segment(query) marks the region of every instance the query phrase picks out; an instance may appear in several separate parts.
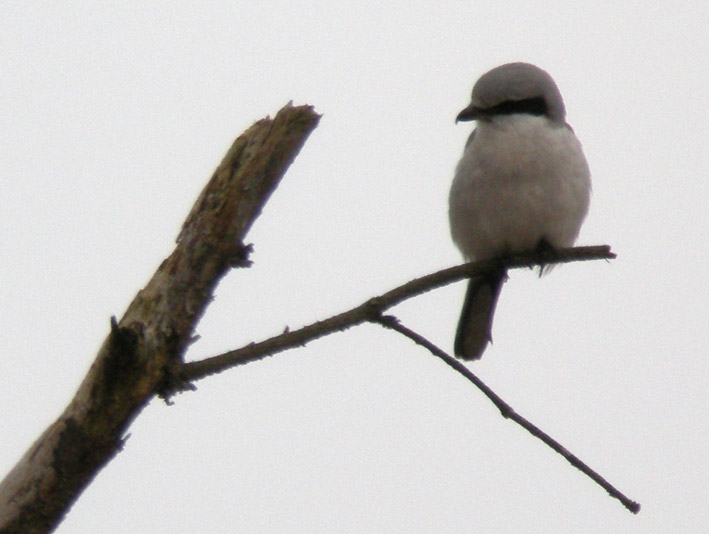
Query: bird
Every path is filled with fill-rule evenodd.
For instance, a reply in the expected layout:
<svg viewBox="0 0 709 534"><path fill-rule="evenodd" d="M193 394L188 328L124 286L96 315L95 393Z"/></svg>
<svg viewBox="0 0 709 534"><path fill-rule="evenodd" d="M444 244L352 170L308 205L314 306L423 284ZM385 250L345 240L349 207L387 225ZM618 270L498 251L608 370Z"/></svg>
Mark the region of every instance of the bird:
<svg viewBox="0 0 709 534"><path fill-rule="evenodd" d="M501 65L483 74L473 86L471 103L457 115L456 121L476 121L476 127L469 137L456 168L449 195L449 219L452 238L466 261L502 258L509 254L542 248L547 250L573 246L589 209L591 190L590 170L580 142L566 120L566 109L560 92L550 73L530 63L516 62ZM479 360L492 338L492 323L500 291L508 275L501 262L500 267L469 281L454 343L455 356L465 360Z"/></svg>

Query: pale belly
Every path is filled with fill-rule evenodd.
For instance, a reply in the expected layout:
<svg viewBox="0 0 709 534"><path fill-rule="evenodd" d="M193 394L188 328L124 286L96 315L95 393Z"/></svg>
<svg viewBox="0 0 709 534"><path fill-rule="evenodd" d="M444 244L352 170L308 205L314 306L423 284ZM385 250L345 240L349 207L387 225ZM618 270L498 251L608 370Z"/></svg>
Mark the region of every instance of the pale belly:
<svg viewBox="0 0 709 534"><path fill-rule="evenodd" d="M590 194L590 175L580 144L571 130L564 127L551 127L545 118L526 115L511 115L491 123L481 124L458 165L450 194L450 220L453 239L467 259L484 259L505 253L533 249L542 238L555 247L566 247L574 244L588 209Z"/></svg>

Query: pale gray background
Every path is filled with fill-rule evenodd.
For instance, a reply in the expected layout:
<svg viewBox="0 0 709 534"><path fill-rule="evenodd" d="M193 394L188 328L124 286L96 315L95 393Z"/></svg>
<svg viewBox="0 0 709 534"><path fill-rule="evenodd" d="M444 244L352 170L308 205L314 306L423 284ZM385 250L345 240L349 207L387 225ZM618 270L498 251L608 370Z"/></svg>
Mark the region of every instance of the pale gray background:
<svg viewBox="0 0 709 534"><path fill-rule="evenodd" d="M563 266L541 280L532 272L514 272L502 295L494 331L496 344L472 368L515 407L644 505L635 517L552 451L502 417L480 393L436 359L397 335L368 325L198 383L199 391L178 397L173 408L154 401L132 426L126 449L95 479L58 531L62 533L263 532L422 532L629 533L702 532L709 520L707 311L707 2L679 2L384 2L125 2L3 2L0 20L0 334L3 371L0 375L0 469L2 476L69 401L107 332L111 314L119 315L172 248L182 220L232 140L253 122L289 102L313 104L325 116L252 230L254 267L228 275L197 331L203 338L187 356L193 360L326 317L411 278L461 262L448 234L447 197L452 171L472 125L453 123L479 74L514 59L533 62L552 72L566 100L569 120L583 143L595 180L593 202L579 244L612 244L618 260ZM464 287L458 283L397 308L403 322L450 349Z"/></svg>

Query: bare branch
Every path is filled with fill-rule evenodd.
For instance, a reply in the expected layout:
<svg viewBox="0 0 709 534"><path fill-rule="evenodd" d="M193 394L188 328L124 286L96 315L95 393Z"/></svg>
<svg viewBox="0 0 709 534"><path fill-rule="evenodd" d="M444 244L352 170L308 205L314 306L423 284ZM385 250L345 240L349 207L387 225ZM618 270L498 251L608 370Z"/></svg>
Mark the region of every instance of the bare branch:
<svg viewBox="0 0 709 534"><path fill-rule="evenodd" d="M248 249L239 244L320 118L310 106L293 107L290 103L272 119L259 120L235 141L200 196L184 224L174 251L160 266L146 287L139 292L120 321L112 320L111 331L74 398L64 412L40 437L0 484L0 533L23 533L48 532L56 526L75 500L98 472L120 450L125 429L155 394L175 386L166 382L167 370L180 362L184 351L191 341L195 326L212 297L213 288L231 267L244 265Z"/></svg>
<svg viewBox="0 0 709 534"><path fill-rule="evenodd" d="M342 314L268 340L198 362L183 364L183 354L194 339L194 328L207 307L217 283L232 267L247 266L249 247L242 245L245 235L314 127L320 118L309 106L294 107L289 104L272 119L258 121L235 141L186 218L173 253L164 260L145 288L138 293L119 322L112 317L110 332L82 384L64 413L43 433L0 484L0 534L47 532L53 530L90 481L122 448L124 431L154 395L166 396L190 386L189 382L246 362L259 359L367 321L380 322L383 311L411 297L467 277L478 276L496 267L512 268L615 257L608 247L588 247L515 255L504 259L458 266L413 280Z"/></svg>
<svg viewBox="0 0 709 534"><path fill-rule="evenodd" d="M630 499L612 485L580 459L546 433L518 413L460 361L442 350L422 336L402 325L399 320L392 316L381 316L378 322L387 328L395 330L425 348L471 382L490 399L500 411L503 417L511 419L562 456L572 465L578 469L607 491L609 495L619 500L632 513L637 514L640 510L640 504Z"/></svg>
<svg viewBox="0 0 709 534"><path fill-rule="evenodd" d="M382 312L410 298L431 290L463 279L482 275L494 268L499 268L501 261L505 268L530 268L536 266L546 266L552 263L563 263L604 259L609 260L616 257L608 245L602 246L580 247L557 250L553 253L536 251L516 254L500 260L488 260L469 263L442 270L410 281L379 296L375 297L352 309L337 315L293 331L289 331L269 339L202 360L184 364L176 371L181 381L194 381L230 368L263 358L289 349L301 346L312 340L367 322L377 322Z"/></svg>
<svg viewBox="0 0 709 534"><path fill-rule="evenodd" d="M505 418L511 419L545 443L616 498L631 512L639 513L640 505L628 498L582 461L550 436L520 415L460 361L450 356L421 336L400 324L393 316L383 316L383 311L405 300L431 290L465 278L483 275L502 264L505 269L539 266L543 268L550 264L616 258L608 246L567 248L552 252L539 250L514 255L498 260L474 262L439 271L408 282L345 312L294 331L289 331L264 341L203 360L184 364L179 371L181 381L195 380L305 344L310 341L367 322L374 322L395 330L423 346L469 380L491 400Z"/></svg>

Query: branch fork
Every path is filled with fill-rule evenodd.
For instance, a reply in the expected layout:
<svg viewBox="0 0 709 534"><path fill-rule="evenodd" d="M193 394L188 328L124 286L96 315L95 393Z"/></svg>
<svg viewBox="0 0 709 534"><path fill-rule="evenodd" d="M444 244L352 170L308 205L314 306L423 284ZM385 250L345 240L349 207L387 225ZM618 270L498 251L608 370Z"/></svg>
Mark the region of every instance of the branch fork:
<svg viewBox="0 0 709 534"><path fill-rule="evenodd" d="M481 276L500 265L498 259L460 265L418 278L373 298L352 309L310 325L200 361L184 363L183 355L196 338L195 328L210 301L220 279L232 268L249 266L250 245L243 245L245 236L321 117L311 107L288 104L273 118L259 120L236 139L193 206L179 234L175 250L161 264L145 288L139 291L121 319L111 318L110 331L90 369L70 404L54 423L48 427L0 484L0 533L43 533L53 530L98 472L123 448L127 428L156 394L168 400L176 392L194 389L193 382L222 371L297 347L319 338L366 322L379 324L405 336L424 347L477 386L496 405L504 417L512 419L553 448L636 514L640 507L619 492L550 437L517 414L464 365L384 312L401 302L430 290L470 277ZM506 269L575 261L615 258L608 246L556 250L551 260L547 251L533 251L503 258Z"/></svg>

